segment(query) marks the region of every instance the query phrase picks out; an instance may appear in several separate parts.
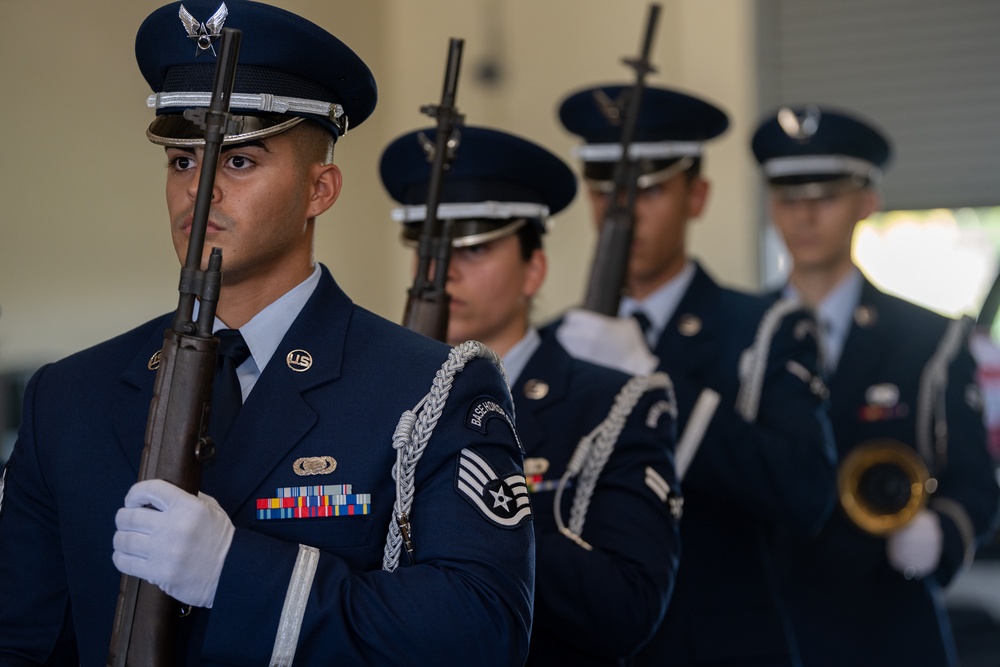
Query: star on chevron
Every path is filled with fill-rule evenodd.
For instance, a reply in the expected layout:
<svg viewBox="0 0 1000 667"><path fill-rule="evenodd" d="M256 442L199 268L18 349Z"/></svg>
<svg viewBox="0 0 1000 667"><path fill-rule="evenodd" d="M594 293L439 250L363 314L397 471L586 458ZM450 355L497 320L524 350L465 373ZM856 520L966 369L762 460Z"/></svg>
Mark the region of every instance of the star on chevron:
<svg viewBox="0 0 1000 667"><path fill-rule="evenodd" d="M494 503L493 508L502 507L505 511L509 511L508 503L513 499L505 494L503 487L501 487L496 491L488 491L494 496Z"/></svg>

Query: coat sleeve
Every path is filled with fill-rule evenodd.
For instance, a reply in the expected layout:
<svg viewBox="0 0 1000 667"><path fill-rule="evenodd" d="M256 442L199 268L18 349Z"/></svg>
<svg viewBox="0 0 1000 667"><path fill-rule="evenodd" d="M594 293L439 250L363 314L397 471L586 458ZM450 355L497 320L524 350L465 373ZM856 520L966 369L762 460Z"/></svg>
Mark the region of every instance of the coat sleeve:
<svg viewBox="0 0 1000 667"><path fill-rule="evenodd" d="M416 564L407 565L405 553L396 571L354 570L340 554L290 543L238 528L224 566L203 650L204 658L231 664L290 664L288 656L272 656L278 641L288 641L288 627L281 625L283 608L298 599L298 635L293 644L295 665L368 664L436 665L453 663L458 655L464 663L480 665L521 665L527 654L533 595L535 545L530 516L506 524L481 509L459 487L460 472L470 456L476 456L486 477L494 476L524 487L522 454L509 417L512 412L509 393L494 365L475 359L456 377L449 397L417 469L412 515ZM467 408L485 396L504 408L508 417L487 420L482 431L466 426ZM387 526L375 526L384 538Z"/></svg>
<svg viewBox="0 0 1000 667"><path fill-rule="evenodd" d="M695 485L711 494L713 489L724 489L734 501L766 522L780 524L801 534L816 534L833 509L836 483L836 452L828 414L828 393L820 377L814 321L804 311L797 311L785 317L770 342L756 416L750 421L736 409L739 386L720 376L711 384L722 395L719 406L705 436L705 445L698 453L683 483L687 487Z"/></svg>
<svg viewBox="0 0 1000 667"><path fill-rule="evenodd" d="M679 495L670 450L674 427L672 415L663 413L650 427L646 419L667 397L662 391L649 392L633 411L595 487L581 536L591 550L553 529L538 533L537 584L535 625L580 650L612 660L633 655L658 627L664 614L676 576L680 550L677 520L671 513L669 502ZM561 513L568 525L571 501L564 499ZM545 494L545 501L551 502L553 494ZM546 507L538 512L554 511Z"/></svg>
<svg viewBox="0 0 1000 667"><path fill-rule="evenodd" d="M975 383L975 363L967 349L963 349L949 367L948 381L945 398L946 404L948 444L946 456L938 473L938 489L931 498L929 506L940 515L943 537L942 557L934 576L943 585L947 585L966 563L970 561L977 547L992 533L997 515L998 498L1000 491L986 444L986 435L978 389Z"/></svg>
<svg viewBox="0 0 1000 667"><path fill-rule="evenodd" d="M35 437L35 397L43 369L32 378L27 387L22 421L13 453L0 483L0 665L27 665L44 664L51 659L54 664L71 664L75 655L66 572L56 503L49 493L44 468L39 461Z"/></svg>

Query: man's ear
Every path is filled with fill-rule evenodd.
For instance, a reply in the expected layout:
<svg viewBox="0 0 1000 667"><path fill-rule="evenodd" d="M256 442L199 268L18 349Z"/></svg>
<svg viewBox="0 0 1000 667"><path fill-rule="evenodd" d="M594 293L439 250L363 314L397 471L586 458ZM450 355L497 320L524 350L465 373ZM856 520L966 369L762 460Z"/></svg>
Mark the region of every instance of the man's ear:
<svg viewBox="0 0 1000 667"><path fill-rule="evenodd" d="M689 218L698 218L702 213L707 201L710 188L709 182L704 178L700 176L691 181L688 186L688 190Z"/></svg>
<svg viewBox="0 0 1000 667"><path fill-rule="evenodd" d="M535 249L526 264L524 291L525 296L532 298L540 289L544 282L547 271L547 259L543 250Z"/></svg>
<svg viewBox="0 0 1000 667"><path fill-rule="evenodd" d="M872 187L867 187L864 191L864 195L862 202L861 209L859 213L859 220L865 220L881 208L881 199L879 193Z"/></svg>
<svg viewBox="0 0 1000 667"><path fill-rule="evenodd" d="M317 164L310 167L311 181L311 188L308 212L308 217L313 218L318 216L330 208L338 198L342 188L342 173L336 165L332 164Z"/></svg>

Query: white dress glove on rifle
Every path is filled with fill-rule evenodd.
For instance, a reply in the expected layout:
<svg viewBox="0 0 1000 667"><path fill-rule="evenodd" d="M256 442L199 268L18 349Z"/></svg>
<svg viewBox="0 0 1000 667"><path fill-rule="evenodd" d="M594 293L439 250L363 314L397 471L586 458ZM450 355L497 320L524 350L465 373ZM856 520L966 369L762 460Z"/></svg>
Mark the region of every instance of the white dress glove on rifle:
<svg viewBox="0 0 1000 667"><path fill-rule="evenodd" d="M650 351L647 341L634 318L616 318L581 309L572 309L566 313L562 322L556 332L557 339L570 355L576 358L620 370L633 375L644 375L653 372L658 365L659 359Z"/></svg>
<svg viewBox="0 0 1000 667"><path fill-rule="evenodd" d="M942 550L943 535L938 515L933 511L921 509L913 519L903 527L889 536L887 543L887 556L892 567L902 573L907 579L922 578L935 570L939 562Z"/></svg>
<svg viewBox="0 0 1000 667"><path fill-rule="evenodd" d="M203 494L191 495L165 480L140 481L132 486L125 499L124 507L117 512L113 560L119 571L148 581L182 603L200 607L212 607L223 565L232 541L235 530L230 519L214 498Z"/></svg>

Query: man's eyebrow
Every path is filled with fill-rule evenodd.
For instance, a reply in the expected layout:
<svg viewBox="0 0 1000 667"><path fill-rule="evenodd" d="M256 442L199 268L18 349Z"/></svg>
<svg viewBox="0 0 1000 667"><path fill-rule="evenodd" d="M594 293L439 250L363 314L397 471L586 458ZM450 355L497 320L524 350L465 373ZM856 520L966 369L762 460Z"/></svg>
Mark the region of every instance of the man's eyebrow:
<svg viewBox="0 0 1000 667"><path fill-rule="evenodd" d="M265 142L258 140L243 142L237 144L225 145L221 147L220 153L224 153L249 147L258 148L270 154L270 152ZM176 150L190 154L195 154L195 147L185 146L164 146L165 152L169 150Z"/></svg>
<svg viewBox="0 0 1000 667"><path fill-rule="evenodd" d="M224 145L221 149L222 153L249 148L258 148L270 154L267 144L263 141L259 140L250 140L252 141L243 142L236 144Z"/></svg>

